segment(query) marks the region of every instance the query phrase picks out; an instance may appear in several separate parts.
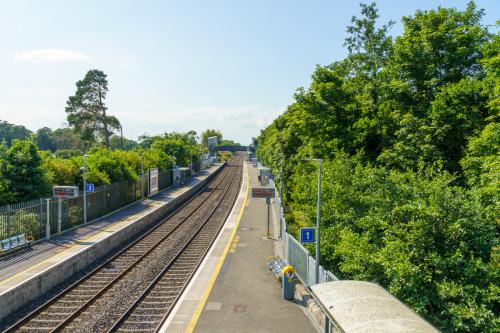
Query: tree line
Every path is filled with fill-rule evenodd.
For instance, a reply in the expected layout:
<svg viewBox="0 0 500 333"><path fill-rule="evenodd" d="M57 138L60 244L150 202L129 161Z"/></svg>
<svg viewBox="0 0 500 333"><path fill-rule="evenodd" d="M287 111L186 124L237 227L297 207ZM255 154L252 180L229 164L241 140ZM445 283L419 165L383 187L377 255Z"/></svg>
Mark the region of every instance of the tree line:
<svg viewBox="0 0 500 333"><path fill-rule="evenodd" d="M34 140L30 139L21 140L15 139L9 148L4 145L0 145L0 205L50 196L53 185L76 185L82 187L82 178L83 156L79 154L73 155L56 154L49 151L39 150ZM196 132L192 131L185 133L173 132L155 136L151 138L151 144L146 147L137 147L132 150L114 150L99 146L93 147L87 150L87 181L99 186L125 181L134 181L139 179L142 169L141 160L145 171L156 166L161 170L170 170L174 164L188 167L192 163L200 163L202 148L197 139Z"/></svg>
<svg viewBox="0 0 500 333"><path fill-rule="evenodd" d="M0 205L8 204L33 199L50 196L53 185L76 185L82 187L83 154L87 154L87 181L98 186L125 181L136 181L142 173L142 163L145 170L156 167L162 170L170 170L174 164L186 167L201 161L201 154L207 151L206 143L209 136L217 136L221 142L231 142L223 139L220 130L208 129L202 133L200 139L195 131L166 133L158 135L141 135L136 142L117 134L122 125L116 117L110 114L105 103L108 86L106 75L100 70L89 70L83 79L77 82L75 94L68 98L66 110L69 127L52 130L46 127L40 129L33 133L23 126L11 124L0 120Z"/></svg>
<svg viewBox="0 0 500 333"><path fill-rule="evenodd" d="M257 156L278 174L283 160L285 169L277 182L284 181L284 199L289 231L297 235L299 227L315 225L316 165L304 158L323 158L322 229L321 263L344 279L358 279L378 282L424 317L445 332L496 332L500 330L499 316L500 286L499 216L500 128L499 120L500 100L500 35L482 24L483 12L471 1L465 10L440 7L434 10L420 10L402 18L403 33L395 37L389 35L393 22L377 23L379 15L375 4L360 4L361 16L352 18L344 45L348 51L347 57L328 65L315 67L310 87L297 89L292 105L259 135Z"/></svg>

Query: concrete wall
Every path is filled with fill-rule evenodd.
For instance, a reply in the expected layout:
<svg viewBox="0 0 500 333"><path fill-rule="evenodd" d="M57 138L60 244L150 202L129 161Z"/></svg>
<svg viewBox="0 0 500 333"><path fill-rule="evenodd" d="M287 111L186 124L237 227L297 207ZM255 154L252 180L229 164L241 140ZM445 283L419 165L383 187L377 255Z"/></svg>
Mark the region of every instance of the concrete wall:
<svg viewBox="0 0 500 333"><path fill-rule="evenodd" d="M43 264L40 268L41 273L7 291L0 295L0 320L64 281L69 277L78 272L90 264L117 248L123 243L155 222L161 219L188 200L193 194L199 190L219 173L222 168L221 167L196 185L185 192L175 199L164 204L147 215L140 217L135 221L115 232L108 237L91 245L83 251L76 253L65 260L56 264L48 269L44 269ZM47 260L46 267L55 264Z"/></svg>

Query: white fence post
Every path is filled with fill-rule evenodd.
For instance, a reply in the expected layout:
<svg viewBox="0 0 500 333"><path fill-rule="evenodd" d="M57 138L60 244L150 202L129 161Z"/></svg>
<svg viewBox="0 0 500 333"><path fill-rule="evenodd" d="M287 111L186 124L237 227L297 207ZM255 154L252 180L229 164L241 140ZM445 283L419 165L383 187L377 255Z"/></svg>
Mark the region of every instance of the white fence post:
<svg viewBox="0 0 500 333"><path fill-rule="evenodd" d="M62 198L58 198L57 203L57 209L58 213L57 220L57 232L58 234L61 233L62 215Z"/></svg>
<svg viewBox="0 0 500 333"><path fill-rule="evenodd" d="M305 281L308 286L310 285L309 280L310 280L309 277L309 265L310 267L309 263L310 259L309 256L309 252L306 252L306 281Z"/></svg>
<svg viewBox="0 0 500 333"><path fill-rule="evenodd" d="M11 208L10 204L7 204L7 223L6 230L7 238L10 238L10 228L11 212Z"/></svg>
<svg viewBox="0 0 500 333"><path fill-rule="evenodd" d="M50 239L50 199L46 199L46 223L45 227L46 235L46 240L49 241Z"/></svg>

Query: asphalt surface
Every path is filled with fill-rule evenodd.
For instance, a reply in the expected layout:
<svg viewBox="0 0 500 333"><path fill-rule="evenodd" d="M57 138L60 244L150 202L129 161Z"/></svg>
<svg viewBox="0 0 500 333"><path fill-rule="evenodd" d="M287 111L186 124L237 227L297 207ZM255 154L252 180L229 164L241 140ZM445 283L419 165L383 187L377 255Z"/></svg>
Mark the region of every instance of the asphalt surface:
<svg viewBox="0 0 500 333"><path fill-rule="evenodd" d="M265 259L274 254L274 240L267 239L267 210L265 199L254 199L249 196L241 221L231 247L195 328L195 332L309 332L316 332L315 328L298 303L291 301L282 300L280 285L266 264ZM248 164L251 187L258 187L257 169ZM274 234L271 221L270 235Z"/></svg>

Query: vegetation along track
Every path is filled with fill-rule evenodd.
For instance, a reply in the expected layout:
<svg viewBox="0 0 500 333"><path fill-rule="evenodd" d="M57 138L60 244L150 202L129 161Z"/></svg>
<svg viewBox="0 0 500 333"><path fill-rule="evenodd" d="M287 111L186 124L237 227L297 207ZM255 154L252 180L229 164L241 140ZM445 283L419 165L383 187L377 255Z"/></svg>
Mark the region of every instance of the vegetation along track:
<svg viewBox="0 0 500 333"><path fill-rule="evenodd" d="M223 224L237 196L241 182L242 172L241 168L242 156L234 157L205 190L171 215L154 229L125 248L46 303L8 329L7 332L54 332L65 331L72 332L143 331L156 331L162 324L208 250Z"/></svg>

